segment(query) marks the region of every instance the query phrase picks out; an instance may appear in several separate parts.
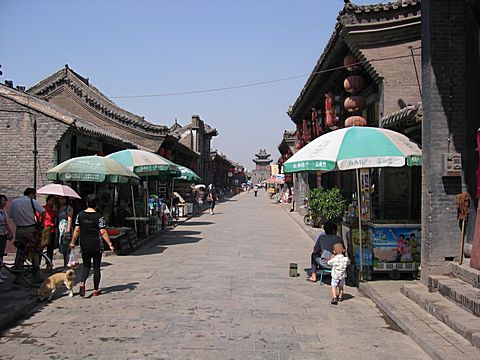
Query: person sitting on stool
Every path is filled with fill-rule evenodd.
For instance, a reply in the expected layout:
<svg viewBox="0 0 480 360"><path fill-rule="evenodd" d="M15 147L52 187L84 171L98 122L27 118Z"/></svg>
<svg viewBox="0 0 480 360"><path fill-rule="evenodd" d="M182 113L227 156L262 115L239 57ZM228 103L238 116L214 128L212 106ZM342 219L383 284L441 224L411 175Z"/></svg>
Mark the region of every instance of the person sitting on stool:
<svg viewBox="0 0 480 360"><path fill-rule="evenodd" d="M318 269L326 269L330 270L332 268L327 263L328 259L333 255L333 248L334 244L339 243L343 244L342 238L336 235L337 231L337 225L332 222L326 222L323 226L325 234L321 234L318 238L314 246L313 251L311 255L311 275L307 280L311 282L317 282L317 275L316 273Z"/></svg>

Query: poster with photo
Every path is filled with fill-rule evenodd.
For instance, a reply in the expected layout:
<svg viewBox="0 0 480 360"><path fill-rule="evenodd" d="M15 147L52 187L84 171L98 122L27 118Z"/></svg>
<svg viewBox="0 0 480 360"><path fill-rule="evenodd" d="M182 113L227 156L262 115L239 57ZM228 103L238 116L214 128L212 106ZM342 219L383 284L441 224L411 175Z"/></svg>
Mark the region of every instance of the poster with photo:
<svg viewBox="0 0 480 360"><path fill-rule="evenodd" d="M368 225L368 235L371 241L372 248L375 262L413 262L420 263L421 233L421 229L420 225L412 225L398 226L385 224L385 225L374 224L376 225Z"/></svg>
<svg viewBox="0 0 480 360"><path fill-rule="evenodd" d="M370 220L371 218L371 197L370 174L369 169L360 169L360 182L361 210L360 214L363 221Z"/></svg>

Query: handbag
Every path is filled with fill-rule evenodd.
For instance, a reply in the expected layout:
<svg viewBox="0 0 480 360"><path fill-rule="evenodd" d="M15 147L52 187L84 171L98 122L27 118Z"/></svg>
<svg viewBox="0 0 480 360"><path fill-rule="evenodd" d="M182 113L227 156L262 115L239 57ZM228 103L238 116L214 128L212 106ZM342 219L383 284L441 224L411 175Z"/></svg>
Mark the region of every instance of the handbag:
<svg viewBox="0 0 480 360"><path fill-rule="evenodd" d="M69 255L69 260L67 266L68 268L73 269L77 267L78 267L79 263L76 259L75 254L73 249L71 249Z"/></svg>

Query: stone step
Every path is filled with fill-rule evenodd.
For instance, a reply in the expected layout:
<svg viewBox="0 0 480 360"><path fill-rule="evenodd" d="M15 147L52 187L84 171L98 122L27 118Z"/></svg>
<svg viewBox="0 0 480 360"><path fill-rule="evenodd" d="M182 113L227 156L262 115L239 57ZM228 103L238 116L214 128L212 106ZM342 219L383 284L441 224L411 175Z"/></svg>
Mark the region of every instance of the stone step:
<svg viewBox="0 0 480 360"><path fill-rule="evenodd" d="M470 284L458 278L437 275L429 276L428 283L430 289L437 291L446 298L476 316L480 318L480 289L475 288Z"/></svg>
<svg viewBox="0 0 480 360"><path fill-rule="evenodd" d="M434 359L443 360L463 359L476 360L480 359L480 349L473 346L470 342L433 316L414 304L411 300L406 297L401 295L399 287L396 291L389 283L384 284L380 282L365 283L360 283L360 290L364 292L388 317L412 338L416 343ZM408 354L405 354L405 358L408 359ZM426 289L426 286L421 285Z"/></svg>
<svg viewBox="0 0 480 360"><path fill-rule="evenodd" d="M422 308L435 317L447 325L453 330L474 345L478 349L480 349L480 321L477 317L461 308L445 298L437 292L430 292L428 288L421 284L408 284L401 287L401 292L411 300L418 304Z"/></svg>
<svg viewBox="0 0 480 360"><path fill-rule="evenodd" d="M469 263L469 259L465 259L465 262L461 265L454 263L452 265L452 275L468 283L477 288L480 288L480 271L470 267Z"/></svg>

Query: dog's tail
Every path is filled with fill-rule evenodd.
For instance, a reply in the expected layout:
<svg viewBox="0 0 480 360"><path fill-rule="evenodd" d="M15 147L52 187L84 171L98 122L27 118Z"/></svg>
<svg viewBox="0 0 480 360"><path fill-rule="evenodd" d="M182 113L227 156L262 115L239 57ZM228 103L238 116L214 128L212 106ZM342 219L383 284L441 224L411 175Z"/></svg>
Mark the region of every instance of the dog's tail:
<svg viewBox="0 0 480 360"><path fill-rule="evenodd" d="M69 269L65 274L66 278L71 278L75 276L75 273L73 269Z"/></svg>

